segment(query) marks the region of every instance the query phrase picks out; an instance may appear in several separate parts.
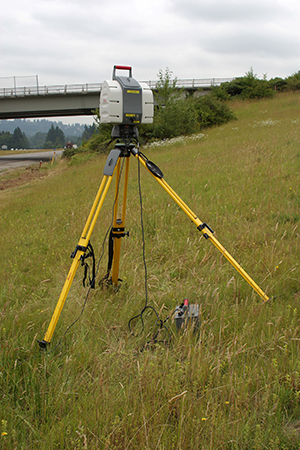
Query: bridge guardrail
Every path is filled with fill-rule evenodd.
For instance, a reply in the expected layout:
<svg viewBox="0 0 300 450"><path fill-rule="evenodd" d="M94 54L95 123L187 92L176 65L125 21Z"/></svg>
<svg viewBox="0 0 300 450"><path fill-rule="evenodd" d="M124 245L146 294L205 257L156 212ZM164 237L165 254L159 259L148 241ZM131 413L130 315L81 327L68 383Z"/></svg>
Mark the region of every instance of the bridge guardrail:
<svg viewBox="0 0 300 450"><path fill-rule="evenodd" d="M218 86L222 83L231 81L235 78L210 78L208 79L177 79L176 85L178 88L189 89L209 88L213 86ZM155 81L145 81L149 86L151 89L155 89L158 82L157 80Z"/></svg>
<svg viewBox="0 0 300 450"><path fill-rule="evenodd" d="M0 97L15 97L34 96L41 95L39 96L52 95L57 95L72 94L76 93L83 94L93 92L100 92L102 83L95 83L93 84L89 83L84 84L57 85L49 86L42 86L20 87L0 88Z"/></svg>
<svg viewBox="0 0 300 450"><path fill-rule="evenodd" d="M77 84L45 86L41 86L37 85L29 87L18 87L0 88L0 98L14 97L41 96L52 95L83 94L100 92L102 83L87 83L85 84ZM233 80L233 78L213 78L209 79L187 79L177 80L176 86L179 88L190 89L209 88L213 86L218 86L222 83ZM155 89L158 81L153 81L145 81L151 89Z"/></svg>

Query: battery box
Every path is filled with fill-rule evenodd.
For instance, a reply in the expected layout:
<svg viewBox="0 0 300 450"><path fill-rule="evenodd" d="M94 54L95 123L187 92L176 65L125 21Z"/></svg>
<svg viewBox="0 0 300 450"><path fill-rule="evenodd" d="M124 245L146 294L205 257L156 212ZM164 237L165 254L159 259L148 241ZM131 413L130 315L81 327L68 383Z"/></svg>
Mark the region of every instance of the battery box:
<svg viewBox="0 0 300 450"><path fill-rule="evenodd" d="M191 304L186 308L185 309L182 305L177 307L176 310L175 320L176 326L177 331L187 327L189 325L193 326L194 330L198 330L200 326L199 313L199 305L197 304Z"/></svg>

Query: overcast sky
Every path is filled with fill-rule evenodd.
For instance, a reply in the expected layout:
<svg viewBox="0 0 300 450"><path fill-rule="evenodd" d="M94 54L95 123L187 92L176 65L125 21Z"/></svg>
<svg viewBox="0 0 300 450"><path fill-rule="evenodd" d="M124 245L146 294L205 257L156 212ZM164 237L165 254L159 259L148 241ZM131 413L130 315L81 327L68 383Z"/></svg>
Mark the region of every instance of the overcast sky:
<svg viewBox="0 0 300 450"><path fill-rule="evenodd" d="M300 70L300 0L104 0L0 0L1 11L0 22L0 87L11 86L15 75L18 86L34 85L36 74L41 85L101 82L111 78L113 64L132 65L133 77L140 81L155 80L159 70L168 67L178 79L189 78L214 78L243 76L251 67L260 79L265 73L268 79L278 76L284 78Z"/></svg>

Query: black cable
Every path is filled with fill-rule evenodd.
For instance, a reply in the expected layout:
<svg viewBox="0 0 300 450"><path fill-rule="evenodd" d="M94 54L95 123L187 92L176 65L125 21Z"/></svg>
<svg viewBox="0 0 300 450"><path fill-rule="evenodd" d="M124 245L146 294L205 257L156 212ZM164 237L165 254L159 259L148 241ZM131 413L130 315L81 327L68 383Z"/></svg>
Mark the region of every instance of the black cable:
<svg viewBox="0 0 300 450"><path fill-rule="evenodd" d="M95 287L95 256L93 248L91 243L89 242L87 247L86 249L86 253L81 256L80 261L81 259L81 264L84 268L84 277L82 281L83 285L83 287L86 287L86 281L88 278L87 285L87 286L91 286L92 289L96 288ZM88 263L85 262L86 258L87 260L88 258L92 258L92 278L90 275L90 269Z"/></svg>
<svg viewBox="0 0 300 450"><path fill-rule="evenodd" d="M142 250L144 269L145 300L145 304L140 313L130 319L128 323L129 331L133 336L137 337L138 335L134 334L132 330L131 323L139 317L142 325L142 331L138 334L142 334L144 330L144 324L143 315L147 309L151 310L155 313L156 317L155 325L159 324L159 328L151 340L146 343L144 347L148 345L152 342L153 343L161 342L166 343L171 343L171 336L169 331L165 324L165 323L170 317L169 315L164 321L160 319L159 315L154 307L148 304L148 288L147 284L148 280L147 269L146 257L145 244L145 237L143 215L143 203L141 186L140 165L140 160L138 157L138 184L139 188L140 210L140 215L142 238ZM163 330L161 329L165 329L169 337L168 341L157 341L157 335ZM139 152L139 145L138 147L138 154Z"/></svg>

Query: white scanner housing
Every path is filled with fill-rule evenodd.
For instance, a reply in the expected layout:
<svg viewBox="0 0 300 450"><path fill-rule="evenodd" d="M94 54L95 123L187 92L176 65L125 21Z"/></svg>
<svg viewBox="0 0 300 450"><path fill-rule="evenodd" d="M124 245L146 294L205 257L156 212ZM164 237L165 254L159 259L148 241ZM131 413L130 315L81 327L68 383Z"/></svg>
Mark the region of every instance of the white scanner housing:
<svg viewBox="0 0 300 450"><path fill-rule="evenodd" d="M131 67L125 66L114 66L113 80L106 80L103 82L100 96L100 123L123 124L136 125L144 123L150 125L153 121L154 107L153 92L146 83L140 83L131 77ZM130 70L130 76L128 77L115 75L115 69L123 69Z"/></svg>

